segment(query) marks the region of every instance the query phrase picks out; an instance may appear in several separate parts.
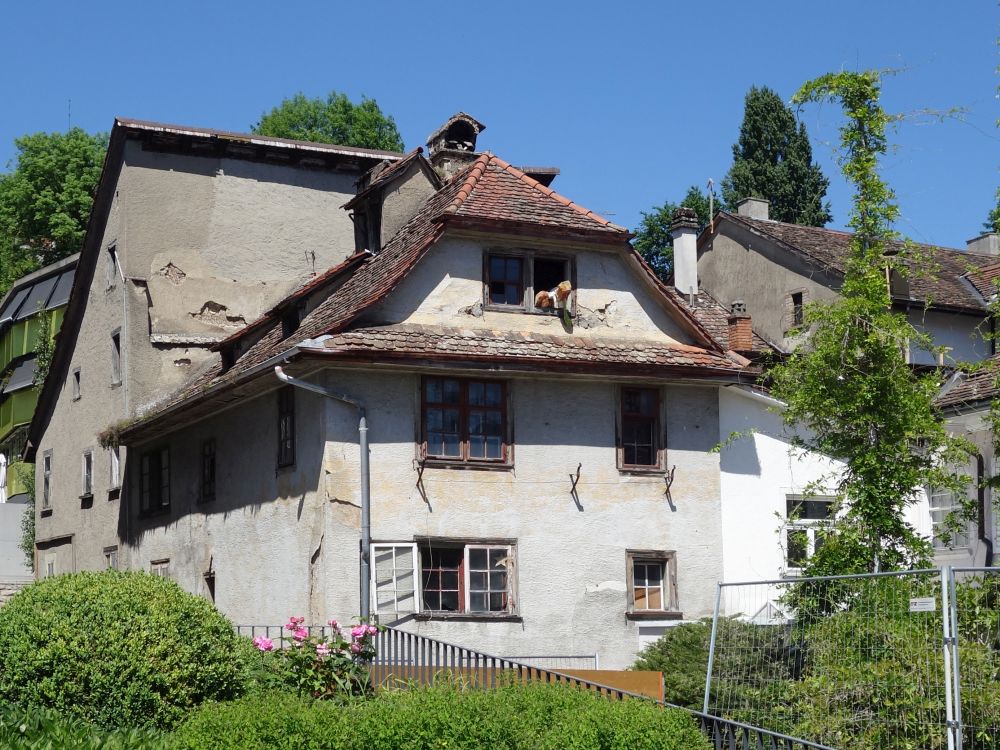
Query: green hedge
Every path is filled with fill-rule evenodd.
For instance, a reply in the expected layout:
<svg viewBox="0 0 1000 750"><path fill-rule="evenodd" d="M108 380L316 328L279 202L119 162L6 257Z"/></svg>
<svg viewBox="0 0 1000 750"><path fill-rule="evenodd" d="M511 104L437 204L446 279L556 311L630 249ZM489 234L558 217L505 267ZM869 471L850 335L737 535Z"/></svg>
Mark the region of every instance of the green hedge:
<svg viewBox="0 0 1000 750"><path fill-rule="evenodd" d="M67 718L50 709L26 709L8 704L0 704L0 747L11 750L122 750L163 750L166 739L158 731L136 729L108 731L102 730L75 719Z"/></svg>
<svg viewBox="0 0 1000 750"><path fill-rule="evenodd" d="M182 719L189 710L206 700L225 700L244 694L248 680L245 649L227 621L208 601L186 592L170 580L145 573L107 571L57 576L36 583L18 592L0 612L0 700L28 706L47 707L105 728L153 727L168 728Z"/></svg>
<svg viewBox="0 0 1000 750"><path fill-rule="evenodd" d="M410 750L471 750L486 747L504 750L705 750L710 747L691 718L682 712L661 709L653 704L637 700L614 702L568 687L552 685L509 686L490 691L469 690L445 685L380 694L377 699L338 705L322 702L308 703L286 693L260 694L230 703L205 705L173 733L170 746L179 750L269 750L273 749L304 750L394 750L403 746Z"/></svg>

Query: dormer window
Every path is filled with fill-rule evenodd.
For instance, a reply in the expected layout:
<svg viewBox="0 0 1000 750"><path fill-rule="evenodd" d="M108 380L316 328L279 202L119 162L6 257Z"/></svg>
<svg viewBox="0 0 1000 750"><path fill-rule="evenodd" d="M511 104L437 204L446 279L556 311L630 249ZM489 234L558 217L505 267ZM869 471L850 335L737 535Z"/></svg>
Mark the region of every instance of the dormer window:
<svg viewBox="0 0 1000 750"><path fill-rule="evenodd" d="M555 313L564 302L565 294L560 295L557 303L556 290L567 282L572 286L573 264L569 258L529 251L505 251L488 254L484 268L485 305L495 310L517 310L542 313ZM552 293L545 296L542 292Z"/></svg>

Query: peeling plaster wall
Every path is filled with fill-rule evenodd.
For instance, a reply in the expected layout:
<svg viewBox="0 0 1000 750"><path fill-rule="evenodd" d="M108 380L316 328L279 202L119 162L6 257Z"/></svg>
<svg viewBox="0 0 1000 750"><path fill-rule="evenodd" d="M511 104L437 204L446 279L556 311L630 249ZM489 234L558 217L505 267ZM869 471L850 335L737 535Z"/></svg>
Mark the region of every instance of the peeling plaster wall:
<svg viewBox="0 0 1000 750"><path fill-rule="evenodd" d="M719 440L717 387L664 386L669 465L677 465L670 503L664 495L664 477L627 475L616 470L614 440L616 401L614 384L576 379L517 378L509 381L516 458L513 470L489 471L427 468L422 476L427 503L417 489L416 436L419 429L419 374L332 369L305 377L365 401L368 408L372 474L372 531L375 541L410 541L419 536L517 539L517 602L524 622L408 621L405 628L502 655L599 654L601 667L625 667L642 645L671 623L626 620L626 549L676 550L680 606L686 619L711 614L715 583L722 575L719 456L709 451ZM344 405L296 391L298 464L293 474L274 476L275 395L248 401L169 437L177 493L171 516L135 524L133 562L143 565L159 557L171 558L171 575L189 590L202 591L208 555L214 555L218 606L237 623L278 623L295 613L319 623L332 616L345 621L358 614L359 462L356 413ZM211 434L217 437L219 498L209 505L197 505L195 487L200 441ZM571 498L569 478L582 463L578 507Z"/></svg>
<svg viewBox="0 0 1000 750"><path fill-rule="evenodd" d="M52 450L52 512L43 516L38 502L38 540L74 535L72 542L59 542L59 572L102 568L104 550L133 533L110 486L110 455L97 444L97 432L150 406L167 396L216 356L206 349L211 342L226 336L276 303L292 287L353 253L353 225L341 206L352 194L356 173L292 167L236 160L185 156L143 150L135 141L128 141L119 175L74 353L51 420L38 448L35 479L40 493L42 454ZM81 499L83 451L90 449L94 455L94 495L89 507ZM111 384L111 333L121 328L123 384ZM106 249L114 244L126 278L106 288ZM71 372L81 367L82 398L73 401ZM118 556L123 567L131 563L124 547ZM148 567L149 556L132 561L139 567ZM127 472L126 450L121 450L122 473Z"/></svg>
<svg viewBox="0 0 1000 750"><path fill-rule="evenodd" d="M437 243L389 297L364 316L366 320L376 322L401 322L478 329L512 330L546 334L638 339L690 343L690 338L664 310L619 253L564 245L548 245L539 242L510 244L510 240L484 243L477 239L451 237ZM577 315L572 333L565 332L560 318L554 315L482 310L484 255L490 251L526 247L575 258Z"/></svg>
<svg viewBox="0 0 1000 750"><path fill-rule="evenodd" d="M204 574L211 570L215 575L216 605L238 624L284 622L290 614L301 614L316 622L325 622L323 602L310 608L310 583L321 585L317 566L310 561L326 536L335 537L326 527L336 523L322 488L325 406L323 398L300 390L295 392L297 441L295 467L276 469L277 441L277 394L273 391L156 441L132 449L137 457L146 451L169 447L171 464L171 506L168 515L139 516L138 459L129 467L129 529L126 543L132 568L149 569L152 560L170 559L170 577L188 590L208 597ZM216 461L216 499L201 501L201 450L206 439L215 439ZM355 520L352 533L356 552L358 527Z"/></svg>

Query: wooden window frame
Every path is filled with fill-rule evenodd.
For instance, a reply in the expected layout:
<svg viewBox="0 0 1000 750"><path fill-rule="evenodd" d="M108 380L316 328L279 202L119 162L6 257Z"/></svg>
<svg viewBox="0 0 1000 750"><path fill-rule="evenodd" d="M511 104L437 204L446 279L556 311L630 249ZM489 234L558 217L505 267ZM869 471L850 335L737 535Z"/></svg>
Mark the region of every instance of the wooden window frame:
<svg viewBox="0 0 1000 750"><path fill-rule="evenodd" d="M459 617L470 619L519 619L516 591L517 547L516 542L509 540L498 541L486 540L462 540L434 539L419 541L415 544L419 598L417 602L419 619ZM507 577L506 598L503 610L471 610L471 576L470 551L477 549L493 550L502 549L511 563L504 572ZM461 561L457 570L459 610L453 611L433 609L426 605L424 598L428 592L441 591L451 591L455 589L431 589L427 587L427 573L453 570L449 568L424 568L423 563L423 553L424 549L447 549L461 552Z"/></svg>
<svg viewBox="0 0 1000 750"><path fill-rule="evenodd" d="M276 462L277 470L294 467L296 462L296 425L295 390L293 386L288 385L277 390L277 437L278 441ZM285 423L287 419L287 427Z"/></svg>
<svg viewBox="0 0 1000 750"><path fill-rule="evenodd" d="M628 473L647 473L659 474L664 472L666 463L666 437L664 407L664 401L662 391L659 387L644 385L621 385L615 389L616 423L616 454L617 466L620 471ZM654 411L654 429L653 433L655 441L653 448L656 459L655 463L647 465L641 464L626 464L625 459L625 447L624 442L626 415L625 410L624 395L627 390L652 391L657 402Z"/></svg>
<svg viewBox="0 0 1000 750"><path fill-rule="evenodd" d="M534 300L536 293L534 274L534 263L536 259L559 261L564 263L567 271L566 276L575 290L577 285L575 256L561 252L519 248L495 248L483 250L483 306L485 310L497 312L512 312L543 315L556 315L560 312L554 308L544 309L535 307ZM519 259L522 264L522 302L518 304L503 304L490 302L490 259L494 257ZM571 296L572 305L571 314L575 315L576 295Z"/></svg>
<svg viewBox="0 0 1000 750"><path fill-rule="evenodd" d="M371 599L371 612L379 616L390 613L398 617L402 615L416 614L421 611L422 594L421 585L421 571L418 545L414 542L373 542L371 546L371 558L373 562L370 567L371 579L370 591ZM396 549L406 549L411 557L413 584L413 610L400 610L398 606L399 599L398 572L395 566L395 553ZM390 610L381 610L378 599L380 582L376 562L378 554L383 550L393 550L393 562L392 587L394 608Z"/></svg>
<svg viewBox="0 0 1000 750"><path fill-rule="evenodd" d="M110 546L103 549L103 555L105 562L105 569L118 570L119 568L119 550L118 546Z"/></svg>
<svg viewBox="0 0 1000 750"><path fill-rule="evenodd" d="M676 550L626 550L626 578L627 582L626 615L629 619L681 619L682 615L679 606L677 588L677 563ZM636 608L635 569L636 564L661 566L661 601L665 606L661 609Z"/></svg>
<svg viewBox="0 0 1000 750"><path fill-rule="evenodd" d="M81 490L80 499L93 498L94 482L94 455L92 449L86 449L81 456Z"/></svg>
<svg viewBox="0 0 1000 750"><path fill-rule="evenodd" d="M512 463L512 441L509 429L510 422L509 415L510 408L508 382L494 379L466 378L443 375L425 375L420 378L420 418L419 433L420 437L419 454L421 461L431 465L483 466L510 467ZM469 411L499 411L501 416L501 458L470 457L470 437L468 427ZM453 456L430 454L428 450L428 439L427 418L428 410L434 408L456 408L459 413L459 455ZM448 404L427 401L427 383L432 380L453 380L459 383L459 404ZM499 385L501 390L500 407L478 406L470 406L468 396L469 385L473 383Z"/></svg>
<svg viewBox="0 0 1000 750"><path fill-rule="evenodd" d="M161 558L161 559L150 560L150 574L166 578L170 578L170 558Z"/></svg>
<svg viewBox="0 0 1000 750"><path fill-rule="evenodd" d="M172 469L169 446L161 446L143 452L140 457L139 466L139 479L138 486L140 515L149 516L170 512L171 502L171 473ZM154 465L155 457L155 473L158 477L157 483L153 485Z"/></svg>
<svg viewBox="0 0 1000 750"><path fill-rule="evenodd" d="M112 445L107 450L109 461L109 492L120 489L121 485L120 447L116 445Z"/></svg>
<svg viewBox="0 0 1000 750"><path fill-rule="evenodd" d="M201 446L200 489L199 502L212 502L216 497L217 459L216 442L214 438L209 438L202 441Z"/></svg>

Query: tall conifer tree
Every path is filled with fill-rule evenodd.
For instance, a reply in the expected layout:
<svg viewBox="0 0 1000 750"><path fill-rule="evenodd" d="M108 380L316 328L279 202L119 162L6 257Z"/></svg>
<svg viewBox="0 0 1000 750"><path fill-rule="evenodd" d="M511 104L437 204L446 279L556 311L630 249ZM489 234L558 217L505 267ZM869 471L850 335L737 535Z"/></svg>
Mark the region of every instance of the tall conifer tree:
<svg viewBox="0 0 1000 750"><path fill-rule="evenodd" d="M813 163L811 146L804 124L797 123L793 112L774 91L766 87L752 87L746 96L744 117L737 142L733 147L734 162L721 187L726 207L732 210L743 198L754 197L768 199L770 218L784 222L813 226L823 226L832 219L828 202L824 201L829 182L817 164Z"/></svg>

